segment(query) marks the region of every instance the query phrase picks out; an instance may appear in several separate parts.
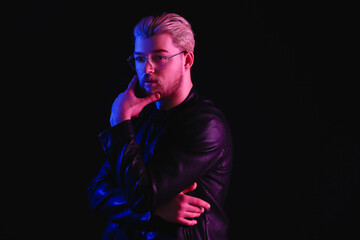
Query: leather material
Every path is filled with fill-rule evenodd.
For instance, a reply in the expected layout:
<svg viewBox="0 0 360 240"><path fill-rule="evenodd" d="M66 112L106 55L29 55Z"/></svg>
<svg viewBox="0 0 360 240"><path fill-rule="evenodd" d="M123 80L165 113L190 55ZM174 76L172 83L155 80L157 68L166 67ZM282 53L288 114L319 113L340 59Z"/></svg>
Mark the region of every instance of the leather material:
<svg viewBox="0 0 360 240"><path fill-rule="evenodd" d="M107 216L110 222L102 239L226 239L227 219L223 210L223 206L229 185L232 162L233 149L230 130L223 114L211 102L200 97L193 88L185 101L176 107L167 111L160 111L156 109L155 104L148 105L141 113L138 119L131 121L125 121L101 133L100 138L106 154L106 159L98 175L89 185L89 192L90 206L96 211ZM198 223L194 226L184 226L166 222L150 213L157 207L167 202L197 181L197 189L189 194L210 202L211 208L207 210L197 219Z"/></svg>

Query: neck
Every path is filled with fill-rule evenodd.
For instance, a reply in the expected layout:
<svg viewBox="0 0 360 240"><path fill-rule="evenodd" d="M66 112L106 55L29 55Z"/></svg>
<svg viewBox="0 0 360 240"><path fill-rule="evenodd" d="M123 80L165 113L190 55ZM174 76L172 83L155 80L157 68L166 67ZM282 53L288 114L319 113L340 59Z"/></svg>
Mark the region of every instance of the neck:
<svg viewBox="0 0 360 240"><path fill-rule="evenodd" d="M177 92L173 94L173 96L169 99L160 100L156 102L156 105L159 110L168 110L175 107L179 105L186 99L190 92L193 86L191 79L187 80L189 81L184 81L182 85Z"/></svg>

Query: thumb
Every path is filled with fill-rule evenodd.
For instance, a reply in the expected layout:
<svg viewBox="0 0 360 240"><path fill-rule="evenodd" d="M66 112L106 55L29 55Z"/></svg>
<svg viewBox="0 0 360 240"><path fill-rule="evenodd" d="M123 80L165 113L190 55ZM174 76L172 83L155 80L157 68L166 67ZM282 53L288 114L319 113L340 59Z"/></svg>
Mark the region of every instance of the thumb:
<svg viewBox="0 0 360 240"><path fill-rule="evenodd" d="M195 181L192 185L183 191L182 192L183 194L193 191L197 188L197 184Z"/></svg>
<svg viewBox="0 0 360 240"><path fill-rule="evenodd" d="M137 82L138 82L138 79L137 75L134 75L134 76L130 82L128 86L128 90L131 89L131 90L135 90Z"/></svg>

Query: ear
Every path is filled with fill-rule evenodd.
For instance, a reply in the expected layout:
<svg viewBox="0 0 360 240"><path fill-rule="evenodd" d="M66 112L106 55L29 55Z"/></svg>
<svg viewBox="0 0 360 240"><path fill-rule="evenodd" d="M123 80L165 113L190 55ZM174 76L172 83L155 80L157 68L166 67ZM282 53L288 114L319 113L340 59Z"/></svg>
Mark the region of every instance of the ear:
<svg viewBox="0 0 360 240"><path fill-rule="evenodd" d="M185 66L184 64L185 69L187 69L191 68L194 62L194 56L193 52L189 51L185 53Z"/></svg>

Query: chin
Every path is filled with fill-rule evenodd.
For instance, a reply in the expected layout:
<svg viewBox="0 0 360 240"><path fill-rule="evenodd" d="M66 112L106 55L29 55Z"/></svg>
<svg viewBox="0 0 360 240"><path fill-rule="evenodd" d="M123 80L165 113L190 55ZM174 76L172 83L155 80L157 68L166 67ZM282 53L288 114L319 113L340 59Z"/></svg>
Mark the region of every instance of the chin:
<svg viewBox="0 0 360 240"><path fill-rule="evenodd" d="M151 87L145 86L144 89L146 91L147 95L150 95L157 92L160 93L159 88L155 87Z"/></svg>
<svg viewBox="0 0 360 240"><path fill-rule="evenodd" d="M155 92L153 88L149 87L144 87L144 89L147 95L150 95L154 93Z"/></svg>

